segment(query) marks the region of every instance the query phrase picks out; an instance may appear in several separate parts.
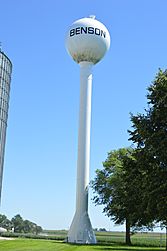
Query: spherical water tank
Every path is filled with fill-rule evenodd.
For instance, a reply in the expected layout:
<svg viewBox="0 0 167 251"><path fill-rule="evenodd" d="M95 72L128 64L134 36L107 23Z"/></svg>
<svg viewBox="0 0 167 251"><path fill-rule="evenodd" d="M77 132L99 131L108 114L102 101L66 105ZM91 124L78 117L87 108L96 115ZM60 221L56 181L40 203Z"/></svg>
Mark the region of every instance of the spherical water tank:
<svg viewBox="0 0 167 251"><path fill-rule="evenodd" d="M66 38L66 47L68 52L77 63L79 63L85 61L95 64L101 60L110 46L110 36L108 31L106 27L100 22L96 20L94 16L90 16L89 18L83 18L76 21L71 25L67 33Z"/></svg>

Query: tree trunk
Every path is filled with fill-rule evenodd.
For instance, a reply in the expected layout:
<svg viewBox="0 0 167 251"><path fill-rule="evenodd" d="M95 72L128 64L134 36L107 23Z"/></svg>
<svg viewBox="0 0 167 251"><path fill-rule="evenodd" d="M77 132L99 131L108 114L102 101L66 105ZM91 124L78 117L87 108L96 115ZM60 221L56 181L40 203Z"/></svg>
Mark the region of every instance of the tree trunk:
<svg viewBox="0 0 167 251"><path fill-rule="evenodd" d="M131 241L130 232L130 224L127 218L126 221L126 243L127 245L131 245Z"/></svg>

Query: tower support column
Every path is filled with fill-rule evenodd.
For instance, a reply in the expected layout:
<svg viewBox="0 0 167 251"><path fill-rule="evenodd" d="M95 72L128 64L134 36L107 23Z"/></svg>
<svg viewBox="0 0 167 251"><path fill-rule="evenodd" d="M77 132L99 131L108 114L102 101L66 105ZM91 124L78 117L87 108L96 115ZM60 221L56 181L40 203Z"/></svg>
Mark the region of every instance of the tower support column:
<svg viewBox="0 0 167 251"><path fill-rule="evenodd" d="M80 101L79 122L78 145L77 175L76 200L76 210L68 235L68 241L72 243L88 243L86 244L96 243L96 238L93 231L88 213L88 192L89 180L90 158L90 141L91 119L91 107L92 85L92 63L83 61L85 62L80 62Z"/></svg>

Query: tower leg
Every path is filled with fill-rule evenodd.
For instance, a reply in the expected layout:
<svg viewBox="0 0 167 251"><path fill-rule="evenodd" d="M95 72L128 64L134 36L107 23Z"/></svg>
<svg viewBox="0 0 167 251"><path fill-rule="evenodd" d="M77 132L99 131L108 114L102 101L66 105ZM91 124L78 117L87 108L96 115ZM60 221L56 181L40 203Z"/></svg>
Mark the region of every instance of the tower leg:
<svg viewBox="0 0 167 251"><path fill-rule="evenodd" d="M90 139L91 117L91 107L92 85L92 72L91 74L92 63L88 62L80 62L80 103L79 122L78 145L78 154L77 169L76 206L76 210L70 229L68 233L68 242L75 243L83 243L87 244L96 243L96 238L93 231L89 217L88 212L88 195L89 177L90 155Z"/></svg>

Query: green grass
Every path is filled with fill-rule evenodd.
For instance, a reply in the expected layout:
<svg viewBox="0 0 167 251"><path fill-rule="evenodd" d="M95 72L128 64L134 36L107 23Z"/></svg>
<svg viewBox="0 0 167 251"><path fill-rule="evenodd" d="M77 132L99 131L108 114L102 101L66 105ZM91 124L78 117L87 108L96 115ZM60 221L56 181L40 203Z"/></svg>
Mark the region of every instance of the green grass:
<svg viewBox="0 0 167 251"><path fill-rule="evenodd" d="M22 239L17 239L13 240L0 240L0 251L85 251L83 250L90 251L126 251L130 250L147 251L155 251L153 250L160 251L165 250L165 248L151 247L142 247L136 246L130 247L123 245L119 245L114 243L109 245L103 244L105 245L88 245L90 246L84 245L72 245L61 242L49 240L42 240Z"/></svg>

